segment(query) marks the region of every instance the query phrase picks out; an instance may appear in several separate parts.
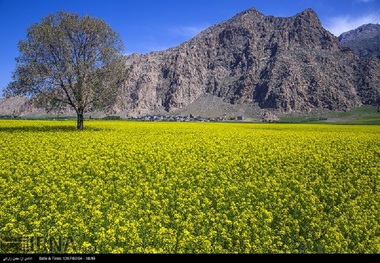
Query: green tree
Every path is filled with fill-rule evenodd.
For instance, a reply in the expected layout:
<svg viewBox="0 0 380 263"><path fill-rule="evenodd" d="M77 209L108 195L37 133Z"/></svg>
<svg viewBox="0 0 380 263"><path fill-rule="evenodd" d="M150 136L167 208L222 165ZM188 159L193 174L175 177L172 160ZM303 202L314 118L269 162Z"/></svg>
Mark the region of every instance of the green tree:
<svg viewBox="0 0 380 263"><path fill-rule="evenodd" d="M123 55L123 44L120 37L101 19L85 16L81 17L77 14L61 11L43 18L41 22L30 26L27 31L27 39L19 42L20 55L16 60L16 69L13 74L13 81L9 83L4 92L4 96L24 95L29 97L41 105L45 106L47 110L57 109L68 106L75 110L77 117L77 129L83 131L84 113L95 109L106 110L116 102L119 91L123 86L127 76L126 72L125 59Z"/></svg>

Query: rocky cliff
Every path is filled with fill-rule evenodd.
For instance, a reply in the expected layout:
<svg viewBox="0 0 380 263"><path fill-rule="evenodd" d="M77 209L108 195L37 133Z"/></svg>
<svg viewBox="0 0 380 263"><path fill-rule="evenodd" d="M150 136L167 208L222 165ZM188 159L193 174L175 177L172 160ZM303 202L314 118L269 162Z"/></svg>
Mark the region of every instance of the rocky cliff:
<svg viewBox="0 0 380 263"><path fill-rule="evenodd" d="M340 42L343 46L351 48L359 57L364 58L375 57L380 58L380 24L366 24L356 28L358 29L351 30L340 35L338 38Z"/></svg>
<svg viewBox="0 0 380 263"><path fill-rule="evenodd" d="M130 77L123 98L126 103L123 110L127 115L134 116L149 114L157 112L171 112L186 107L205 95L213 95L230 104L247 104L264 109L272 109L282 112L307 112L317 108L333 110L344 110L364 104L379 104L379 60L362 61L349 49L342 46L336 37L323 28L317 14L311 9L287 18L265 16L255 9L251 9L237 15L229 20L211 27L190 40L176 47L163 51L146 54L133 54L127 57L127 62L130 68Z"/></svg>
<svg viewBox="0 0 380 263"><path fill-rule="evenodd" d="M345 110L365 104L380 105L380 60L376 58L362 59L349 48L342 46L337 37L323 28L317 15L311 8L291 17L281 17L265 16L255 9L249 9L224 22L212 26L190 40L167 50L145 54L134 54L127 56L127 64L129 68L129 78L113 113L122 116L139 116L179 112L208 115L213 111L220 115L232 110L238 114L249 112L262 114L267 111L273 111L281 113L305 113L317 110Z"/></svg>

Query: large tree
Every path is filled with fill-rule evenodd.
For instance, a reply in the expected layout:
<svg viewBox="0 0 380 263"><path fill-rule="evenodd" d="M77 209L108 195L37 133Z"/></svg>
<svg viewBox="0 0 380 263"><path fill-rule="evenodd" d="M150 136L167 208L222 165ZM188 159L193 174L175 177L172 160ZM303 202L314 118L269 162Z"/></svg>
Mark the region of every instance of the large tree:
<svg viewBox="0 0 380 263"><path fill-rule="evenodd" d="M77 130L83 130L84 112L96 109L101 109L105 110L113 104L117 98L118 90L122 87L126 77L126 68L123 53L123 44L120 37L101 19L61 11L41 19L41 22L28 27L26 40L20 40L19 45L20 56L16 60L16 69L13 74L13 81L9 83L4 92L4 96L25 95L42 104L48 109L57 109L68 105L75 110L77 117Z"/></svg>

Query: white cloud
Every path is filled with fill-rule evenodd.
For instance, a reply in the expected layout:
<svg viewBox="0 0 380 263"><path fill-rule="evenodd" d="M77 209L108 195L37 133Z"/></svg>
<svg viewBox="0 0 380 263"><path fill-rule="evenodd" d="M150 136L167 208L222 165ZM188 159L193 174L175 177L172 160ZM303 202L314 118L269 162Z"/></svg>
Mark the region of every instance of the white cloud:
<svg viewBox="0 0 380 263"><path fill-rule="evenodd" d="M139 47L135 49L135 51L131 52L133 51L127 50L125 53L125 55L130 55L136 52L142 54L149 53L151 52L165 50L171 47L170 45L157 43L157 41L152 41L150 42L145 42L139 45Z"/></svg>
<svg viewBox="0 0 380 263"><path fill-rule="evenodd" d="M179 45L188 40L192 38L208 27L208 25L200 26L177 26L165 27L158 29L154 32L150 32L141 39L139 44L135 44L134 50L139 53L149 53L149 52L165 50L175 46ZM129 50L127 50L126 55L133 53Z"/></svg>
<svg viewBox="0 0 380 263"><path fill-rule="evenodd" d="M348 31L351 30L355 29L364 24L373 23L380 23L380 14L378 13L371 13L373 14L368 14L360 17L344 16L333 17L329 19L328 20L325 27L328 30L336 36L338 36L343 33ZM368 0L360 0L363 1L370 1Z"/></svg>
<svg viewBox="0 0 380 263"><path fill-rule="evenodd" d="M195 36L208 27L208 25L204 25L200 26L182 26L174 27L169 29L170 33L174 35L183 37L187 38L191 38Z"/></svg>
<svg viewBox="0 0 380 263"><path fill-rule="evenodd" d="M375 1L373 0L355 0L354 2L355 4L360 3L369 3Z"/></svg>

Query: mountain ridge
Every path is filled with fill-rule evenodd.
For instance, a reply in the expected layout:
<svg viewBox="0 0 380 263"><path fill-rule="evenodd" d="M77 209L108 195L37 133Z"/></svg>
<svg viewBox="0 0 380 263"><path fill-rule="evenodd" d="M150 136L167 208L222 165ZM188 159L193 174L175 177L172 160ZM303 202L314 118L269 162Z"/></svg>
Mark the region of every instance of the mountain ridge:
<svg viewBox="0 0 380 263"><path fill-rule="evenodd" d="M376 99L360 98L357 85L364 77L365 69L369 70L355 55L352 51L341 45L336 37L323 28L317 15L311 8L290 17L284 18L263 15L253 8L236 15L230 19L210 27L190 40L168 50L141 55L137 54L128 57L132 77L128 83L125 95L127 106L124 111L131 115L143 115L158 111L171 112L185 107L206 94L210 94L221 98L226 102L233 104L249 103L257 105L260 109L271 109L283 112L307 112L319 107L334 110L343 110L362 105L364 101L376 101ZM366 79L366 84L372 92L366 93L376 96L380 89L376 83L377 79ZM371 67L377 67L376 62L372 62Z"/></svg>
<svg viewBox="0 0 380 263"><path fill-rule="evenodd" d="M125 117L134 117L157 114L173 114L177 112L186 112L191 109L193 115L204 114L211 114L195 107L195 105L204 105L216 112L220 113L232 108L240 114L247 112L262 114L267 111L282 113L305 113L322 110L343 111L363 105L379 105L380 85L380 61L375 58L361 59L349 48L342 45L338 38L325 29L314 10L307 9L290 17L265 16L256 9L252 8L235 15L227 20L207 28L191 39L177 46L165 50L142 54L135 53L127 56L126 61L129 71L129 78L123 90L119 95L119 101L110 113Z"/></svg>
<svg viewBox="0 0 380 263"><path fill-rule="evenodd" d="M380 58L380 24L368 23L370 24L364 24L357 28L341 34L338 38L339 41L343 46L351 48L360 58L364 58L375 57Z"/></svg>

